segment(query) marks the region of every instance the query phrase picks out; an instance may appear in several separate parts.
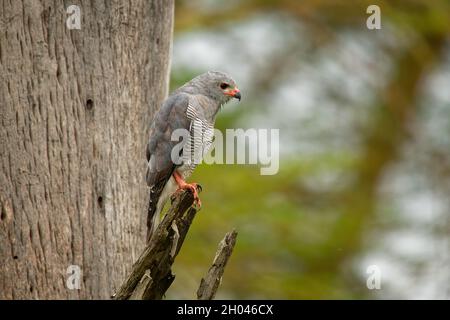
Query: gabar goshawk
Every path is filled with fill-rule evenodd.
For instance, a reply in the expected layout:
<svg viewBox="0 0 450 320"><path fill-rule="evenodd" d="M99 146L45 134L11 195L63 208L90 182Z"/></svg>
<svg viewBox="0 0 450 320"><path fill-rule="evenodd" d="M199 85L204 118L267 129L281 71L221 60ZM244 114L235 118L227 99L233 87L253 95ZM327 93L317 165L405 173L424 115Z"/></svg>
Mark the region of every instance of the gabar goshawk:
<svg viewBox="0 0 450 320"><path fill-rule="evenodd" d="M147 239L153 234L159 222L161 212L168 198L176 191L182 189L190 189L193 193L196 206L202 206L197 191L198 185L194 183L189 183L185 181L192 173L199 161L192 161L191 155L200 155L200 159L207 152L213 140L215 119L220 108L232 98L241 99L241 94L234 80L224 72L210 71L196 77L173 92L164 102L160 109L156 112L150 130L150 136L146 153L148 164L146 176L146 181L150 189L150 196L147 221L148 232ZM187 136L182 140L173 139L173 132L183 128ZM177 153L175 159L173 149L178 146Z"/></svg>

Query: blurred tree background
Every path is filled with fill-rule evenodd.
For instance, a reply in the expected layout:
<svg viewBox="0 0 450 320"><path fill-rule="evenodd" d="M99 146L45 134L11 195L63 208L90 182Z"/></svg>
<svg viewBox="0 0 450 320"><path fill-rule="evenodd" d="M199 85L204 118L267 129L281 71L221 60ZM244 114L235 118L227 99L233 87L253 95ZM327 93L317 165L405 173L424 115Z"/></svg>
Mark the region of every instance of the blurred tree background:
<svg viewBox="0 0 450 320"><path fill-rule="evenodd" d="M446 0L373 1L289 0L234 0L230 1L198 0L178 0L176 4L172 75L172 89L205 70L223 70L234 77L243 93L243 102L226 105L216 121L219 128L280 128L280 172L275 176L261 176L256 165L200 165L191 180L201 183L205 190L202 195L203 208L197 216L175 266L177 278L168 293L168 298L193 298L198 284L213 256L218 242L227 231L236 228L239 233L235 251L226 270L217 298L267 299L350 298L450 298L450 200L450 2ZM375 4L381 8L382 30L367 30L367 6ZM369 290L366 285L367 267L377 265L381 272L381 290Z"/></svg>

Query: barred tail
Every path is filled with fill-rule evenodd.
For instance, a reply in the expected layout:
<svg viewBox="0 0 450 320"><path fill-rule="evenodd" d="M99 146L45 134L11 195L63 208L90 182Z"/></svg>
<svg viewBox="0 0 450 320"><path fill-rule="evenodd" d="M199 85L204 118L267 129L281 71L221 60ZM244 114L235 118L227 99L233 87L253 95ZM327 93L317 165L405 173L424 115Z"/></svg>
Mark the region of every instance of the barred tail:
<svg viewBox="0 0 450 320"><path fill-rule="evenodd" d="M154 195L156 195L155 192L151 191L149 196L149 200L147 214L147 243L149 242L152 235L156 229L158 223L158 219L160 212L156 212L158 211L158 198Z"/></svg>
<svg viewBox="0 0 450 320"><path fill-rule="evenodd" d="M154 233L159 224L160 219L160 215L163 209L165 204L172 193L176 190L177 186L173 179L170 179L170 175L166 180L163 180L156 184L150 187L150 192L148 208L147 215L147 243L149 242L151 237Z"/></svg>

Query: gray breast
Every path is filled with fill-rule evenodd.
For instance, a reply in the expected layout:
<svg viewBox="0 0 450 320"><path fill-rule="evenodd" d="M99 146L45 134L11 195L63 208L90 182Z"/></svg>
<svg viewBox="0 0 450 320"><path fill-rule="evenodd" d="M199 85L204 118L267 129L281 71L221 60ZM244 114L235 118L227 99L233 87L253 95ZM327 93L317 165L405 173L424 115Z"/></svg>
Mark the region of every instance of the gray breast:
<svg viewBox="0 0 450 320"><path fill-rule="evenodd" d="M191 121L189 131L189 136L183 148L183 165L179 167L179 171L185 179L190 176L195 168L201 161L210 148L213 140L214 132L214 123L201 116L191 104L189 104L186 111L187 116Z"/></svg>

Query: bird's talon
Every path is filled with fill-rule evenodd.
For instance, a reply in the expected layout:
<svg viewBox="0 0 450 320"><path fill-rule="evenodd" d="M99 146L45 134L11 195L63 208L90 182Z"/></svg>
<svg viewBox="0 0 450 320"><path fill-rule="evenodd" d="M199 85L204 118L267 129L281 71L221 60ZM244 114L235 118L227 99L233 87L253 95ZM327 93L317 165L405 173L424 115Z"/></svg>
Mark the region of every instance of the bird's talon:
<svg viewBox="0 0 450 320"><path fill-rule="evenodd" d="M200 209L201 209L202 204L200 199L199 198L195 198L197 199L194 199L194 205L195 209L199 210Z"/></svg>
<svg viewBox="0 0 450 320"><path fill-rule="evenodd" d="M201 202L199 197L198 194L202 189L201 185L194 183L189 184L184 182L185 181L180 181L183 183L179 183L179 187L177 191L173 194L171 199L173 201L176 195L183 190L189 190L192 194L194 199L193 206L198 209L197 210L201 208Z"/></svg>

